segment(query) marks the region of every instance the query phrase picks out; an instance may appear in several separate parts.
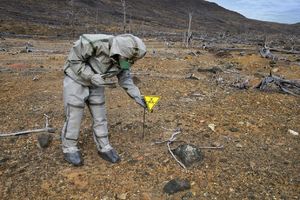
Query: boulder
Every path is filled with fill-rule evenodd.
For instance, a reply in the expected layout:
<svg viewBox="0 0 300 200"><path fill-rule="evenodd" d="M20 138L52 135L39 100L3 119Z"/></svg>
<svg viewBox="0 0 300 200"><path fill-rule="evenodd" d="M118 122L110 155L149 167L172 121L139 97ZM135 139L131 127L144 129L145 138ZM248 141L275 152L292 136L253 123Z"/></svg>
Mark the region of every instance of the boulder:
<svg viewBox="0 0 300 200"><path fill-rule="evenodd" d="M180 160L186 167L189 167L196 163L198 163L203 160L204 156L203 152L201 152L201 150L195 146L190 144L184 144L179 146L174 150L172 150L173 152Z"/></svg>
<svg viewBox="0 0 300 200"><path fill-rule="evenodd" d="M191 185L189 181L188 180L174 179L170 181L164 186L163 191L168 194L173 194L177 192L186 190L191 188Z"/></svg>

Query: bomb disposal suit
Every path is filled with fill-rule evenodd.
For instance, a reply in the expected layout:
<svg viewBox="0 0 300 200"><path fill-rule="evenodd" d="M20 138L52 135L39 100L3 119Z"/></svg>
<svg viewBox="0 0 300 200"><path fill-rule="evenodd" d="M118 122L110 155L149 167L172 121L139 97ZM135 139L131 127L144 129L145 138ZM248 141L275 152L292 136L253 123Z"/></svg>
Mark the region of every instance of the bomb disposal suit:
<svg viewBox="0 0 300 200"><path fill-rule="evenodd" d="M62 147L65 160L76 166L83 164L83 160L77 145L80 131L80 125L83 115L85 104L89 108L93 121L92 130L93 128L93 137L97 147L100 156L104 159L113 163L118 162L120 159L117 153L110 144L108 138L108 133L104 91L105 87L113 86L114 82L108 81L109 78L116 76L118 80L118 84L126 91L128 95L144 108L146 107L145 102L138 88L133 82L130 73L131 64L135 61L142 58L146 53L146 48L141 39L130 34L125 34L116 36L100 34L84 34L74 44L67 59L64 69L65 76L63 86L64 105L66 118L62 132Z"/></svg>

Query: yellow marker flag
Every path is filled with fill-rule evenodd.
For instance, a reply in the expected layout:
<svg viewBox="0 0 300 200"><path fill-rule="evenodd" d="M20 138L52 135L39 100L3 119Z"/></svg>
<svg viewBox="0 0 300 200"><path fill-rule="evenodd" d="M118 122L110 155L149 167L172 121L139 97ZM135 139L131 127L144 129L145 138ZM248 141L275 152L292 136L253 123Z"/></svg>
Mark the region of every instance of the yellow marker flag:
<svg viewBox="0 0 300 200"><path fill-rule="evenodd" d="M156 104L157 104L161 97L159 96L153 96L147 95L149 96L144 96L145 101L149 112L152 112L153 109Z"/></svg>

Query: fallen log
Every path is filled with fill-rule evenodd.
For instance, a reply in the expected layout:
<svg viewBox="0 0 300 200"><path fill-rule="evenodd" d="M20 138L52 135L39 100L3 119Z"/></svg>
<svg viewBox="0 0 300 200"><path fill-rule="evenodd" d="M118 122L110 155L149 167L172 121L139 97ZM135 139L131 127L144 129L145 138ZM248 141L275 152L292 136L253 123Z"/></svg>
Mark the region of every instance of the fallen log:
<svg viewBox="0 0 300 200"><path fill-rule="evenodd" d="M298 96L300 96L300 80L290 80L284 79L278 76L272 75L272 73L270 73L270 75L264 78L256 87L256 88L260 90L264 90L272 83L279 87L283 92L293 95Z"/></svg>
<svg viewBox="0 0 300 200"><path fill-rule="evenodd" d="M271 48L270 50L274 52L284 53L289 54L300 54L300 51L291 50L287 50L281 49Z"/></svg>

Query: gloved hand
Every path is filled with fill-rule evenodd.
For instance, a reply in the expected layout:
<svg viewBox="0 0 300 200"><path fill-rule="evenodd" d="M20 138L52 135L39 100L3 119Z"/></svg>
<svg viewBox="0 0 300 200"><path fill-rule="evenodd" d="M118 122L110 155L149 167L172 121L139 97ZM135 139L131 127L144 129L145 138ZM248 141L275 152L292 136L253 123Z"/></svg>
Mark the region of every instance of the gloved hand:
<svg viewBox="0 0 300 200"><path fill-rule="evenodd" d="M91 82L94 86L103 87L109 87L114 88L116 87L116 83L111 81L106 81L102 78L100 74L96 74L91 77Z"/></svg>
<svg viewBox="0 0 300 200"><path fill-rule="evenodd" d="M143 97L139 98L135 98L135 101L141 106L146 109L147 107L146 103Z"/></svg>

